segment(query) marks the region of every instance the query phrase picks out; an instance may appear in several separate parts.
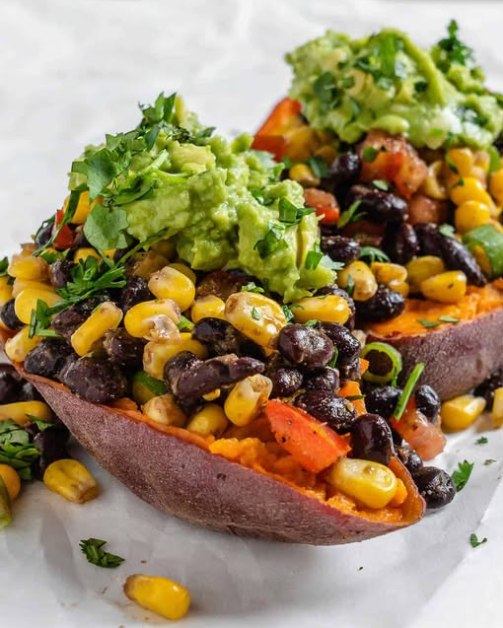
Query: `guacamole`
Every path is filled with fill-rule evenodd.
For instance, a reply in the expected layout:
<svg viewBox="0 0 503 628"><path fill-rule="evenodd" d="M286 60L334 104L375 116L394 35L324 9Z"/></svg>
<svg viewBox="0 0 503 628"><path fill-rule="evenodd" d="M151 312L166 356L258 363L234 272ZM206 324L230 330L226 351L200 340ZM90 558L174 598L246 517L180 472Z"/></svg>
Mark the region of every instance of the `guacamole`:
<svg viewBox="0 0 503 628"><path fill-rule="evenodd" d="M243 135L230 142L201 125L195 116L186 111L181 99L160 95L154 106L143 109L142 121L135 131L107 137L105 145L88 148L83 156L73 164L70 185L72 190L89 189L91 198L100 199L86 221L84 232L89 242L99 250L129 246L136 240L147 244L157 238L169 239L175 244L178 256L196 270L241 269L261 281L266 288L281 295L288 301L307 295L313 290L334 282L335 274L331 260L320 253L318 221L314 212L305 208L302 187L294 181L280 181L281 168L268 153L251 150L251 137Z"/></svg>
<svg viewBox="0 0 503 628"><path fill-rule="evenodd" d="M286 59L293 69L293 79L290 96L302 102L304 114L314 128L333 131L343 142L354 143L371 129L379 129L394 134L403 134L417 147L439 148L447 144L484 148L492 144L503 128L503 112L497 97L484 88L482 71L475 66L472 51L457 38L457 24L451 21L448 35L428 52L415 45L403 32L387 28L376 34L356 40L344 35L329 31L323 36L307 43L287 55Z"/></svg>

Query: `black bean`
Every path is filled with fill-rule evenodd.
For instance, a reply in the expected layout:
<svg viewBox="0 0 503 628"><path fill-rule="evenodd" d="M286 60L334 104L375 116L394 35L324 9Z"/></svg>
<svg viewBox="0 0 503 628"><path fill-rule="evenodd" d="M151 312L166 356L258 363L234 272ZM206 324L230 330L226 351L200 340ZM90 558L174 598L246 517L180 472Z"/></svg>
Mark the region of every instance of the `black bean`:
<svg viewBox="0 0 503 628"><path fill-rule="evenodd" d="M308 374L305 378L305 386L306 390L326 390L335 393L340 386L340 378L338 369L327 367Z"/></svg>
<svg viewBox="0 0 503 628"><path fill-rule="evenodd" d="M39 228L35 236L35 243L39 246L43 246L49 243L51 239L54 225L54 221L51 220L50 222L45 221Z"/></svg>
<svg viewBox="0 0 503 628"><path fill-rule="evenodd" d="M77 225L74 231L74 237L73 242L71 248L72 250L76 250L83 247L91 247L87 239L84 234L83 227L82 225Z"/></svg>
<svg viewBox="0 0 503 628"><path fill-rule="evenodd" d="M51 284L56 288L63 288L72 278L71 272L75 265L72 261L65 259L61 259L51 264L49 272Z"/></svg>
<svg viewBox="0 0 503 628"><path fill-rule="evenodd" d="M89 316L94 309L103 299L95 297L73 305L63 310L54 316L51 322L51 327L61 336L70 342L70 337L76 330Z"/></svg>
<svg viewBox="0 0 503 628"><path fill-rule="evenodd" d="M325 322L321 324L322 331L326 334L338 351L337 358L337 366L342 367L347 366L353 363L359 356L361 349L360 343L346 327L337 323Z"/></svg>
<svg viewBox="0 0 503 628"><path fill-rule="evenodd" d="M15 312L15 300L13 299L3 305L0 311L0 318L4 324L11 330L15 331L21 329L24 325L17 316Z"/></svg>
<svg viewBox="0 0 503 628"><path fill-rule="evenodd" d="M417 409L431 422L436 422L439 414L441 403L439 396L431 386L425 384L417 387L415 394L415 401Z"/></svg>
<svg viewBox="0 0 503 628"><path fill-rule="evenodd" d="M406 223L398 224L394 223L387 226L381 246L384 251L385 251L392 261L403 265L408 263L411 259L419 253L419 242L415 230L410 224Z"/></svg>
<svg viewBox="0 0 503 628"><path fill-rule="evenodd" d="M357 316L362 320L366 322L377 322L391 319L401 314L405 307L405 299L402 294L383 286L379 286L373 297L365 301L361 301L356 304L356 308Z"/></svg>
<svg viewBox="0 0 503 628"><path fill-rule="evenodd" d="M151 300L153 296L149 289L147 280L142 277L136 275L132 275L127 280L127 284L122 290L119 302L119 306L125 313L133 306L141 302Z"/></svg>
<svg viewBox="0 0 503 628"><path fill-rule="evenodd" d="M339 296L345 299L351 311L351 315L347 322L343 326L350 330L353 330L355 326L355 305L353 300L346 291L339 287L335 284L331 284L333 285L323 287L317 291L317 295L325 295L329 294Z"/></svg>
<svg viewBox="0 0 503 628"><path fill-rule="evenodd" d="M376 388L367 393L365 400L366 407L369 412L377 414L387 419L391 417L395 409L397 403L402 391L400 389L390 386L385 386L380 388Z"/></svg>
<svg viewBox="0 0 503 628"><path fill-rule="evenodd" d="M103 342L103 347L110 360L115 363L126 368L130 368L141 367L143 359L143 354L145 343L144 339L133 338L125 329L122 328L106 332Z"/></svg>
<svg viewBox="0 0 503 628"><path fill-rule="evenodd" d="M278 340L278 348L280 353L290 362L306 369L316 369L324 367L330 362L334 355L334 346L330 338L320 329L299 324L287 324L280 332Z"/></svg>
<svg viewBox="0 0 503 628"><path fill-rule="evenodd" d="M421 255L426 255L441 256L441 235L436 224L432 223L421 223L415 225L414 228L419 244Z"/></svg>
<svg viewBox="0 0 503 628"><path fill-rule="evenodd" d="M239 354L244 340L243 336L228 322L225 320L213 317L207 317L200 320L196 323L192 332L192 337L207 346L211 355L223 355L231 353Z"/></svg>
<svg viewBox="0 0 503 628"><path fill-rule="evenodd" d="M233 354L212 358L202 361L189 352L182 352L167 362L165 366L164 374L171 391L178 398L184 401L188 401L199 398L208 393L223 386L234 383L252 375L264 372L265 366L261 361L248 357L239 357Z"/></svg>
<svg viewBox="0 0 503 628"><path fill-rule="evenodd" d="M267 371L267 375L271 380L273 385L271 397L287 397L293 395L302 386L303 380L303 375L299 370L293 367L286 366L273 369Z"/></svg>
<svg viewBox="0 0 503 628"><path fill-rule="evenodd" d="M32 467L33 474L36 478L41 480L46 469L51 463L57 460L69 457L67 446L69 438L69 432L63 424L59 423L42 431L38 431L33 437L33 445L39 450L40 454L39 458L35 461Z"/></svg>
<svg viewBox="0 0 503 628"><path fill-rule="evenodd" d="M386 421L380 415L367 413L360 416L353 424L351 428L351 447L352 445L351 457L371 460L388 466L391 457L394 453L394 447L391 429Z"/></svg>
<svg viewBox="0 0 503 628"><path fill-rule="evenodd" d="M21 390L21 378L13 366L9 364L0 364L0 404L11 403L17 401Z"/></svg>
<svg viewBox="0 0 503 628"><path fill-rule="evenodd" d="M456 490L451 478L444 470L432 466L428 466L420 469L413 474L413 479L421 495L426 500L427 508L432 509L439 508L445 506L453 500L456 494Z"/></svg>
<svg viewBox="0 0 503 628"><path fill-rule="evenodd" d="M328 255L332 260L343 263L346 265L355 260L359 257L361 250L359 243L354 239L338 235L321 236L321 248L322 252Z"/></svg>
<svg viewBox="0 0 503 628"><path fill-rule="evenodd" d="M118 366L109 361L91 357L84 357L78 360L69 360L61 372L60 379L73 393L87 401L94 403L104 404L125 396L128 391L128 381Z"/></svg>
<svg viewBox="0 0 503 628"><path fill-rule="evenodd" d="M350 402L343 398L339 397L328 391L324 390L308 390L299 396L295 401L296 405L310 414L319 420L326 423L337 432L342 434L351 430L352 426L357 419L357 415Z"/></svg>
<svg viewBox="0 0 503 628"><path fill-rule="evenodd" d="M411 474L413 474L423 467L423 462L421 458L418 453L407 445L401 445L396 447L396 451L397 455L400 460Z"/></svg>
<svg viewBox="0 0 503 628"><path fill-rule="evenodd" d="M328 175L321 180L320 188L330 192L337 194L341 187L345 187L353 182L357 180L361 167L360 157L356 153L350 152L346 152L336 157L330 167Z"/></svg>
<svg viewBox="0 0 503 628"><path fill-rule="evenodd" d="M494 397L494 393L496 389L503 386L503 368L496 371L488 378L477 387L474 392L475 395L483 397L487 403L487 410L491 410L493 405Z"/></svg>
<svg viewBox="0 0 503 628"><path fill-rule="evenodd" d="M227 271L219 270L207 274L202 280L197 287L197 295L202 296L215 295L225 301L232 294L240 291L242 287L248 283L248 277L240 274Z"/></svg>
<svg viewBox="0 0 503 628"><path fill-rule="evenodd" d="M452 237L442 236L440 240L441 246L441 256L449 269L456 270L461 270L466 276L469 283L480 287L485 285L487 281L479 265L473 256L462 243Z"/></svg>
<svg viewBox="0 0 503 628"><path fill-rule="evenodd" d="M362 184L356 184L351 187L346 199L346 207L349 207L359 200L360 204L357 211L365 213L365 217L372 221L383 222L398 222L406 220L408 207L406 201L391 192L383 191L376 188Z"/></svg>
<svg viewBox="0 0 503 628"><path fill-rule="evenodd" d="M61 340L47 338L42 340L26 357L24 364L24 369L29 373L38 375L52 379L57 377L65 364L67 357L73 353L72 349L65 341Z"/></svg>

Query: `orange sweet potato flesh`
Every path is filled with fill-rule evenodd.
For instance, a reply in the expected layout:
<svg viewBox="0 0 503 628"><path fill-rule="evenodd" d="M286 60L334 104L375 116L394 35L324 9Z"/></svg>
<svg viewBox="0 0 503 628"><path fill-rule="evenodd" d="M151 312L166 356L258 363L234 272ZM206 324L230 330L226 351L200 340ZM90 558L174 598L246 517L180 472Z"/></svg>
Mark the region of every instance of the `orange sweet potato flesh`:
<svg viewBox="0 0 503 628"><path fill-rule="evenodd" d="M382 341L393 345L401 352L404 364L401 376L402 385L418 361L426 365L420 382L433 386L443 400L465 393L482 382L493 372L503 366L503 345L500 332L503 328L503 293L492 284L483 288L470 287L465 297L457 304L443 304L407 298L404 312L394 319L370 325L368 329L368 341ZM431 328L425 328L418 320L438 321L440 316L447 316L459 319L457 324L444 324Z"/></svg>
<svg viewBox="0 0 503 628"><path fill-rule="evenodd" d="M425 506L409 474L396 458L389 465L407 487L408 495L406 502L399 508L389 508L373 512L360 507L341 494L331 494L322 499L314 491L304 490L277 475L269 475L210 452L207 441L183 429L159 426L139 413L89 403L72 394L65 386L42 377L26 374L18 364L19 372L34 385L79 442L106 469L139 497L159 510L200 525L241 536L259 537L278 541L318 545L334 545L363 540L391 532L417 522L423 515Z"/></svg>

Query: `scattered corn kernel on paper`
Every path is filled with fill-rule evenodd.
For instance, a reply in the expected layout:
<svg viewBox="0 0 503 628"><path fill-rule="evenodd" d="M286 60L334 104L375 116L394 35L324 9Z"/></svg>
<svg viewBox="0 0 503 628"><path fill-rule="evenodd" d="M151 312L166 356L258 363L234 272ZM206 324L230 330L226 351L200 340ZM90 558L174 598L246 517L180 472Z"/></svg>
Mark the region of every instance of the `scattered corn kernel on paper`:
<svg viewBox="0 0 503 628"><path fill-rule="evenodd" d="M121 591L128 574L143 573L170 577L190 588L194 605L182 625L192 628L271 626L398 628L501 626L501 596L503 577L499 559L503 551L503 435L484 424L449 439L448 450L438 463L450 472L464 459L475 463L472 478L450 507L428 516L415 528L357 545L328 548L272 544L213 533L159 514L94 465L77 446L74 451L96 474L103 492L99 498L82 506L65 502L38 483L26 488L15 506L15 523L0 534L0 625L27 628L40 623L56 628L157 626L167 623L133 605ZM288 86L288 69L281 59L284 52L330 27L357 35L385 25L402 27L426 45L439 38L450 18L455 17L488 73L490 86L503 91L503 55L500 44L503 8L498 1L475 2L286 0L193 0L175 1L66 0L1 0L0 5L0 39L2 43L0 101L0 247L5 254L26 238L64 198L68 166L84 145L136 122L135 102L149 102L160 90L179 90L204 121L230 134L239 129L253 130ZM91 536L108 540L107 550L127 559L118 569L101 569L86 562L78 542ZM473 549L468 539L473 532L487 542ZM488 444L474 444L482 429Z"/></svg>

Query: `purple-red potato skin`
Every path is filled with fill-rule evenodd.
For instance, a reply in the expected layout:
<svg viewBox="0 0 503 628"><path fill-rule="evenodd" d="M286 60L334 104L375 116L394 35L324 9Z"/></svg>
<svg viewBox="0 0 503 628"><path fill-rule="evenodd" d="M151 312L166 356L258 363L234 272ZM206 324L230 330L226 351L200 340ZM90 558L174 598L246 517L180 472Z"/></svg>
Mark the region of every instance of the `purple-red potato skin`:
<svg viewBox="0 0 503 628"><path fill-rule="evenodd" d="M416 522L423 516L425 506L410 476L401 463L394 459L391 464L394 472L405 482L409 495L403 507L404 519L396 524L374 521L340 511L300 492L282 482L223 458L177 436L160 431L120 410L90 403L78 398L62 385L42 377L26 374L18 367L22 375L33 384L85 449L89 451L99 463L140 498L162 511L203 526L241 536L259 537L278 541L319 545L331 545L363 540L384 534Z"/></svg>
<svg viewBox="0 0 503 628"><path fill-rule="evenodd" d="M403 385L417 363L422 362L425 366L420 382L431 385L437 392L443 401L465 393L482 382L497 369L503 366L503 307L486 314L481 315L472 320L437 329L432 329L423 334L406 336L401 334L395 337L375 335L370 331L367 342L378 341L386 342L397 348L402 355L404 365L399 382Z"/></svg>

